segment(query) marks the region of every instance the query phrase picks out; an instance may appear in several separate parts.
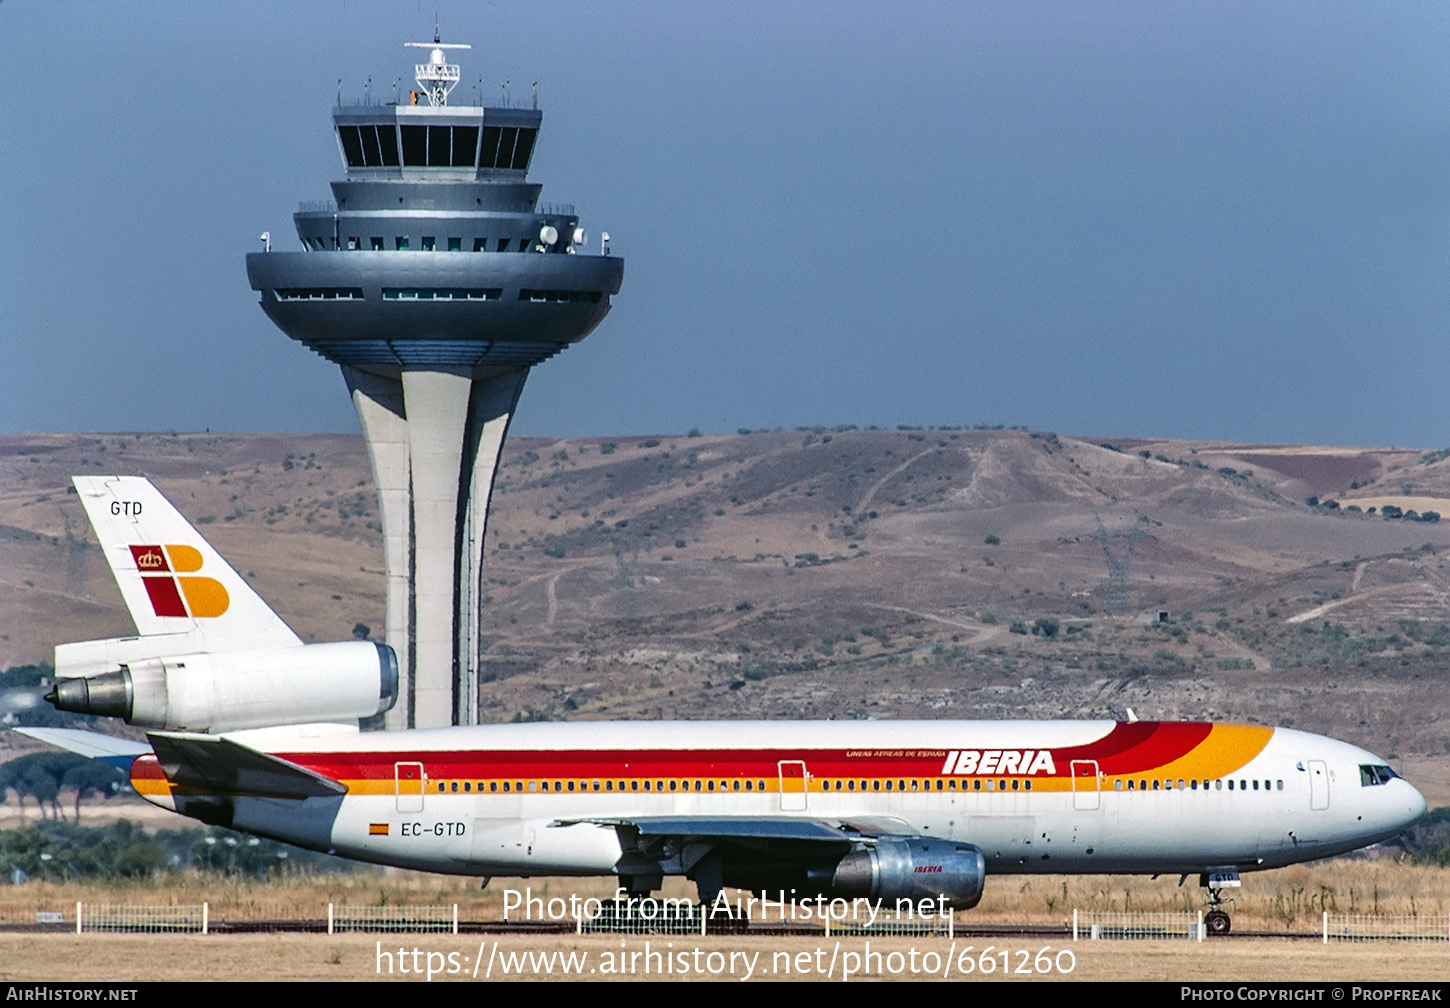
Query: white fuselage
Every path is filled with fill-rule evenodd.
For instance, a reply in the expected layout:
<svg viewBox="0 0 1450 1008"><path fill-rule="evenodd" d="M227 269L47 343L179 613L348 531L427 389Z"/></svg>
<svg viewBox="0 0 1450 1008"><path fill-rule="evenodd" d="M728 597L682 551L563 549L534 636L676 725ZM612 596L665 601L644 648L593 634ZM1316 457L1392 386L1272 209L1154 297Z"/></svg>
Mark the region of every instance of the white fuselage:
<svg viewBox="0 0 1450 1008"><path fill-rule="evenodd" d="M1362 767L1383 767L1384 760L1347 743L1293 730L1199 723L1025 722L726 722L532 724L349 735L313 735L288 728L231 736L348 785L339 799L236 799L234 826L362 860L448 873L499 876L614 874L622 856L619 824L643 819L824 822L864 832L964 841L981 849L989 873L1149 873L1263 869L1325 857L1391 837L1419 818L1426 804L1414 787L1394 776L1368 784ZM136 786L152 800L188 813L186 796L141 773Z"/></svg>

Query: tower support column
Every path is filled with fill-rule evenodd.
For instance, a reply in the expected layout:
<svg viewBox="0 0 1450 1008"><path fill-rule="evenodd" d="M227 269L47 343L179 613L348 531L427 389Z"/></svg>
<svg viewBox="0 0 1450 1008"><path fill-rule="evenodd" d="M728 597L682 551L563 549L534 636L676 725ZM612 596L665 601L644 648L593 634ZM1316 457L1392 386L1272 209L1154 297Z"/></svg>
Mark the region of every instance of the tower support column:
<svg viewBox="0 0 1450 1008"><path fill-rule="evenodd" d="M385 726L391 730L412 726L414 664L410 639L412 592L411 588L412 548L411 466L407 419L401 381L382 377L345 364L341 366L366 442L379 501L380 522L383 530L385 581L385 616L384 639L396 655L399 666L399 701L385 716Z"/></svg>
<svg viewBox="0 0 1450 1008"><path fill-rule="evenodd" d="M454 685L454 723L472 725L478 721L480 671L480 627L485 535L490 503L503 443L529 372L526 368L491 377L474 379L470 400L468 433L465 450L464 487L467 499L460 511L460 533L458 545L457 610L460 616L457 628L457 662Z"/></svg>
<svg viewBox="0 0 1450 1008"><path fill-rule="evenodd" d="M504 440L527 375L527 368L476 379L468 369L404 369L396 379L345 366L343 370L367 442L380 500L386 571L386 639L399 657L401 701L387 717L388 728L423 728L477 723L482 570L488 509Z"/></svg>
<svg viewBox="0 0 1450 1008"><path fill-rule="evenodd" d="M401 378L409 438L412 492L412 566L413 588L412 623L413 727L442 727L454 723L453 686L459 657L455 654L455 616L459 622L478 619L476 609L471 615L456 608L457 553L461 508L464 438L471 388L471 373L429 369L403 369Z"/></svg>

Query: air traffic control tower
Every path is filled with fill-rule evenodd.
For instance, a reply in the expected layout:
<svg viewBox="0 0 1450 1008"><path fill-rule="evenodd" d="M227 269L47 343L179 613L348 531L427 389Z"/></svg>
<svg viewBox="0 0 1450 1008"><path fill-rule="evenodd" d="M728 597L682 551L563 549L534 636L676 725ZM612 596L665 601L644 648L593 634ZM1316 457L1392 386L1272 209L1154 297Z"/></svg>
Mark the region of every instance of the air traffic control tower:
<svg viewBox="0 0 1450 1008"><path fill-rule="evenodd" d="M387 638L400 660L400 701L388 716L388 727L436 727L477 722L479 656L479 602L487 510L502 444L530 368L583 338L601 322L622 282L623 261L608 254L608 235L602 237L600 254L590 254L573 206L539 203L541 186L526 179L542 118L535 99L529 107L449 105L461 69L446 61L446 50L469 47L443 44L409 43L431 51L428 63L416 65L417 91L403 101L336 106L332 114L346 179L331 183L334 203L304 203L294 218L303 251L249 253L247 274L266 314L283 332L341 367L367 442L378 492L385 541Z"/></svg>

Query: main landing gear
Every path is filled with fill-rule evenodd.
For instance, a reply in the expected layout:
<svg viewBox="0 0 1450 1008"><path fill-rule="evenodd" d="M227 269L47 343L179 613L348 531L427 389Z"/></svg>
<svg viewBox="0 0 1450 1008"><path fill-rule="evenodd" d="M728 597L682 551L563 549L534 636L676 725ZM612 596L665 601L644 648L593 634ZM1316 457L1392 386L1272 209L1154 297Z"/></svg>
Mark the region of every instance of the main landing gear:
<svg viewBox="0 0 1450 1008"><path fill-rule="evenodd" d="M1229 934L1231 929L1231 919L1228 913L1221 908L1233 901L1231 897L1225 897L1222 892L1226 888L1237 888L1241 885L1238 873L1233 871L1200 874L1199 884L1207 889L1210 909L1204 916L1204 925L1209 935L1220 936Z"/></svg>

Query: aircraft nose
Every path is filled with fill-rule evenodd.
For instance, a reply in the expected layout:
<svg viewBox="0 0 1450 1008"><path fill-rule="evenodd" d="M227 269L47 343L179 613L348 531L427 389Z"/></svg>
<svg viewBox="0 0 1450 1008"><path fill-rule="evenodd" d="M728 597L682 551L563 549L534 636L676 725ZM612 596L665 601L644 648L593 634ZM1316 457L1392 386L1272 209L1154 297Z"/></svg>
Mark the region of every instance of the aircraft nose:
<svg viewBox="0 0 1450 1008"><path fill-rule="evenodd" d="M1406 816L1400 828L1408 828L1416 823L1423 817L1427 810L1427 803L1423 795L1412 785L1402 779L1399 783L1403 783L1408 792Z"/></svg>

